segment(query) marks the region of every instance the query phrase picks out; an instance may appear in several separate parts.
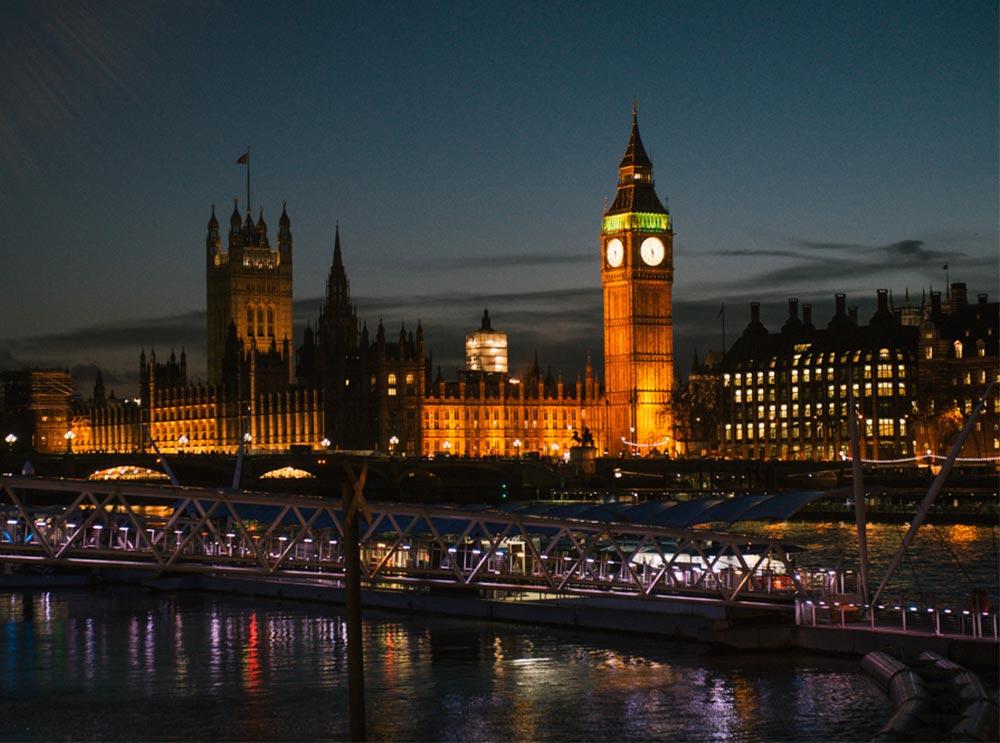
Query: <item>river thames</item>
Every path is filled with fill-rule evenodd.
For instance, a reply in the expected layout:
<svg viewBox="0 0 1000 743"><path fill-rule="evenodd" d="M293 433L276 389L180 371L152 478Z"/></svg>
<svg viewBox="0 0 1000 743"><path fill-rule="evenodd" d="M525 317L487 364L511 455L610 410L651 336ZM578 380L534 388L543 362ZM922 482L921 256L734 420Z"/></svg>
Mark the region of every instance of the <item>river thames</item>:
<svg viewBox="0 0 1000 743"><path fill-rule="evenodd" d="M803 653L742 653L664 638L366 611L364 625L368 729L370 740L516 741L870 741L891 714L890 703L853 658ZM245 741L340 740L348 738L345 626L340 606L117 586L102 588L0 593L4 648L0 677L4 701L0 739L15 741L84 740L118 741L191 740ZM910 561L923 569L920 589L962 600L973 583L996 596L996 530L988 527L941 527L950 544L923 529ZM852 547L850 524L783 524L756 527L813 548L819 560L833 559ZM871 525L874 562L884 567L896 527ZM903 588L914 589L903 573Z"/></svg>

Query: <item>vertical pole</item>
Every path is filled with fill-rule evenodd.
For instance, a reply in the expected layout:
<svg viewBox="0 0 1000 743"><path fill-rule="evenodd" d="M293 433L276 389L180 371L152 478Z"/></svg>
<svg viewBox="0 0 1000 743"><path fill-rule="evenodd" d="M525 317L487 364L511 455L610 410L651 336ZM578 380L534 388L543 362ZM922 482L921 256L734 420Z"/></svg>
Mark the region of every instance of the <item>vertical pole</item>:
<svg viewBox="0 0 1000 743"><path fill-rule="evenodd" d="M361 614L360 562L358 526L358 506L356 493L353 482L343 481L342 487L344 539L343 549L345 568L345 594L347 633L350 741L366 741L363 644ZM348 470L349 476L353 481L353 473Z"/></svg>
<svg viewBox="0 0 1000 743"><path fill-rule="evenodd" d="M247 207L248 213L252 213L252 209L250 185L250 148L247 144L247 164Z"/></svg>
<svg viewBox="0 0 1000 743"><path fill-rule="evenodd" d="M860 452L860 439L857 423L857 411L853 394L853 385L854 369L853 365L849 368L848 381L848 427L851 451L853 495L858 546L860 591L862 605L869 603L868 574L868 556L866 522L866 516L864 498L863 471ZM871 601L873 612L875 602Z"/></svg>
<svg viewBox="0 0 1000 743"><path fill-rule="evenodd" d="M995 383L991 382L972 411L943 464L940 471L931 485L899 547L875 594L871 600L874 605L892 577L912 541L927 515L935 499L942 488L959 453L972 430L975 422L985 406L989 395Z"/></svg>

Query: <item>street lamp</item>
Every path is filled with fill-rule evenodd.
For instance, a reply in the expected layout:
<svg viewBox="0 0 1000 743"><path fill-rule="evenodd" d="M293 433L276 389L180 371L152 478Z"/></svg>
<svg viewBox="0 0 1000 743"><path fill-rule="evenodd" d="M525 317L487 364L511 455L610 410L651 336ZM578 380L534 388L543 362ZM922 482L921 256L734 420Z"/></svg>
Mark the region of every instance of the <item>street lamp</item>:
<svg viewBox="0 0 1000 743"><path fill-rule="evenodd" d="M520 456L519 452L522 445L521 439L514 439L512 443L515 451L515 458L519 458Z"/></svg>
<svg viewBox="0 0 1000 743"><path fill-rule="evenodd" d="M17 440L17 436L13 433L9 433L5 438L5 440L8 445L8 451L12 453L13 446Z"/></svg>
<svg viewBox="0 0 1000 743"><path fill-rule="evenodd" d="M395 448L399 442L398 436L392 435L389 440L389 449L390 455L394 453Z"/></svg>
<svg viewBox="0 0 1000 743"><path fill-rule="evenodd" d="M450 456L451 445L450 441L447 441L443 442L442 447L444 451L446 456Z"/></svg>
<svg viewBox="0 0 1000 743"><path fill-rule="evenodd" d="M75 431L69 430L63 435L67 443L67 452L72 452L72 443L76 436Z"/></svg>
<svg viewBox="0 0 1000 743"><path fill-rule="evenodd" d="M328 438L324 437L320 442L323 449L329 449L331 442Z"/></svg>
<svg viewBox="0 0 1000 743"><path fill-rule="evenodd" d="M178 440L178 444L180 448L185 447L189 442L189 437L185 434L181 434Z"/></svg>

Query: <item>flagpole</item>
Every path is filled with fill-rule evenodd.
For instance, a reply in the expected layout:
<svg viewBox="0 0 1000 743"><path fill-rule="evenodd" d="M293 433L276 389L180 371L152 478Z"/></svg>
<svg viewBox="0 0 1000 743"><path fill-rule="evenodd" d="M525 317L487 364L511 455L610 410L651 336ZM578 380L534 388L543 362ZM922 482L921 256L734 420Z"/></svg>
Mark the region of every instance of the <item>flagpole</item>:
<svg viewBox="0 0 1000 743"><path fill-rule="evenodd" d="M251 213L252 208L251 203L250 178L250 149L248 144L246 152L247 160L247 207L248 213Z"/></svg>

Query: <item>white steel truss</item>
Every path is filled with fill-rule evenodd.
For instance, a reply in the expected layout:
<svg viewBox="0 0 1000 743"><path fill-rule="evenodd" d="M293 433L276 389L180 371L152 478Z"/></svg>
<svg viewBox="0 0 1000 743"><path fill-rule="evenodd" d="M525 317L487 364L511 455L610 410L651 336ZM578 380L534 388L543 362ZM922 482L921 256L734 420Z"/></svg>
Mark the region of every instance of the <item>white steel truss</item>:
<svg viewBox="0 0 1000 743"><path fill-rule="evenodd" d="M530 593L544 596L601 595L621 598L687 600L790 609L793 597L806 598L807 591L795 574L785 545L778 540L632 524L520 515L487 510L368 503L371 522L362 521L359 541L363 582L370 587L454 586L475 590ZM0 478L0 562L76 567L119 566L169 573L199 572L340 580L344 577L342 500L330 498L10 476Z"/></svg>

